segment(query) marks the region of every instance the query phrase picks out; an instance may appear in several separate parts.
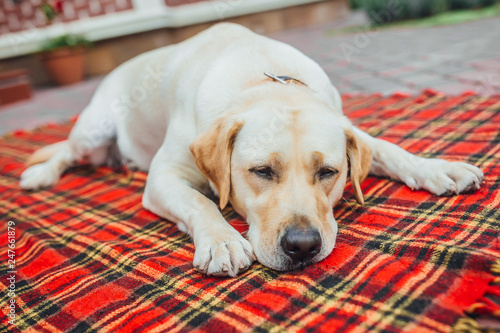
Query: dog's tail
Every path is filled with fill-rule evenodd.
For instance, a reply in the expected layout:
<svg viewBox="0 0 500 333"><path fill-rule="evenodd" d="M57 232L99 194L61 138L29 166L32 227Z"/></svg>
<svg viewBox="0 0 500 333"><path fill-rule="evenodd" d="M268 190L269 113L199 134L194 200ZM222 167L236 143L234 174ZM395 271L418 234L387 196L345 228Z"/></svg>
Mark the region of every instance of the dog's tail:
<svg viewBox="0 0 500 333"><path fill-rule="evenodd" d="M68 142L69 141L65 140L64 141L58 142L44 147L36 151L28 158L26 162L27 166L29 166L47 161L48 160L54 155L61 150L66 148L68 146Z"/></svg>

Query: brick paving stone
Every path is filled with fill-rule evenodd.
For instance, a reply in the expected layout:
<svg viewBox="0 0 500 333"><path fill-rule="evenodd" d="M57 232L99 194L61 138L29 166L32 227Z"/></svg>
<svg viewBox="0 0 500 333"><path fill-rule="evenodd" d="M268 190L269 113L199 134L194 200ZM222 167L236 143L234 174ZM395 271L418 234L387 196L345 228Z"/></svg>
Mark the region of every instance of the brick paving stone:
<svg viewBox="0 0 500 333"><path fill-rule="evenodd" d="M406 83L408 83L423 82L428 80L431 78L440 77L437 75L435 75L420 71L416 71L414 72L410 72L397 75L393 78Z"/></svg>
<svg viewBox="0 0 500 333"><path fill-rule="evenodd" d="M457 79L462 82L469 82L480 83L488 79L492 74L493 76L494 71L481 70L473 71L475 70L465 71L467 72L456 73L450 76Z"/></svg>
<svg viewBox="0 0 500 333"><path fill-rule="evenodd" d="M457 95L464 92L469 91L473 91L477 93L482 92L480 85L475 84L471 83L451 83L453 84L440 85L433 87L433 88L439 92L450 95ZM488 93L484 95L492 95Z"/></svg>
<svg viewBox="0 0 500 333"><path fill-rule="evenodd" d="M379 71L378 75L382 76L383 77L393 77L409 73L413 73L416 71L415 67L411 66L401 66L403 67L398 67L386 70Z"/></svg>
<svg viewBox="0 0 500 333"><path fill-rule="evenodd" d="M339 75L338 78L339 79L346 82L354 82L374 77L373 73L369 71L357 71L351 73L347 75Z"/></svg>
<svg viewBox="0 0 500 333"><path fill-rule="evenodd" d="M458 82L450 78L446 78L442 77L439 78L429 78L429 79L425 81L421 81L417 82L407 83L410 87L413 87L418 89L421 90L431 87L431 88L434 87L446 85L450 85ZM466 83L470 83L468 82L463 82Z"/></svg>
<svg viewBox="0 0 500 333"><path fill-rule="evenodd" d="M499 88L500 90L500 85L492 85L487 82L477 85L475 90L477 94L487 96L498 94Z"/></svg>
<svg viewBox="0 0 500 333"><path fill-rule="evenodd" d="M470 70L472 69L471 67L461 64L451 64L441 63L443 64L438 64L431 68L430 69L431 71L439 74L446 75L458 73Z"/></svg>
<svg viewBox="0 0 500 333"><path fill-rule="evenodd" d="M337 82L334 80L332 80L338 90L341 94L348 93L359 93L359 88L353 87L352 85L341 82Z"/></svg>
<svg viewBox="0 0 500 333"><path fill-rule="evenodd" d="M325 72L329 75L335 76L339 76L341 75L344 77L348 77L351 75L359 74L359 70L352 68L348 66L343 66L345 67L337 67L329 69L325 69Z"/></svg>
<svg viewBox="0 0 500 333"><path fill-rule="evenodd" d="M479 86L482 87L478 90L480 91L487 91L489 95L490 94L495 94L496 92L497 94L500 89L500 72L496 72L492 71L493 72L485 74L481 76L480 75Z"/></svg>
<svg viewBox="0 0 500 333"><path fill-rule="evenodd" d="M444 76L431 73L421 72L416 72L414 73L410 73L397 76L393 78L405 83L411 87L418 87L422 88L438 86L450 84L457 82L451 78L445 77Z"/></svg>
<svg viewBox="0 0 500 333"><path fill-rule="evenodd" d="M500 70L500 57L493 57L495 58L486 59L477 61L469 62L470 65L479 69L484 70L488 70L495 69ZM500 43L500 39L498 42Z"/></svg>
<svg viewBox="0 0 500 333"><path fill-rule="evenodd" d="M353 85L361 88L363 92L382 92L380 93L388 94L399 89L403 88L399 83L388 80L383 78L375 77L369 77L365 78L350 80Z"/></svg>
<svg viewBox="0 0 500 333"><path fill-rule="evenodd" d="M366 68L370 70L380 72L392 70L396 69L401 66L400 63L391 63L377 64L373 64L369 62L367 62L364 64L364 68Z"/></svg>

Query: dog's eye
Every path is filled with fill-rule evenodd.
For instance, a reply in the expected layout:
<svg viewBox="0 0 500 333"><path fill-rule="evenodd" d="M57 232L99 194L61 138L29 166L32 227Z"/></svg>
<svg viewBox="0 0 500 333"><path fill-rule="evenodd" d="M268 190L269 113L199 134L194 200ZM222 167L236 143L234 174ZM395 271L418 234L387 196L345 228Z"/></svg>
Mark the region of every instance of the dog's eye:
<svg viewBox="0 0 500 333"><path fill-rule="evenodd" d="M264 167L258 167L248 170L254 173L260 177L270 180L273 178L274 174L274 173L271 167L267 166L262 166Z"/></svg>
<svg viewBox="0 0 500 333"><path fill-rule="evenodd" d="M330 178L337 174L339 171L335 169L325 168L321 168L319 172L318 171L318 176L320 179L321 180L325 179Z"/></svg>

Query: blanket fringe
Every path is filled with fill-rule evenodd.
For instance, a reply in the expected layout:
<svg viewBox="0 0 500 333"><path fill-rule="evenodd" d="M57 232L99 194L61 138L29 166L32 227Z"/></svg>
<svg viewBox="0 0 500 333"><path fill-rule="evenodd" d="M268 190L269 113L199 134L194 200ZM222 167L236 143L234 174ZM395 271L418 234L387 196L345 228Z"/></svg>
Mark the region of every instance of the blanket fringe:
<svg viewBox="0 0 500 333"><path fill-rule="evenodd" d="M485 293L477 302L473 304L466 310L466 314L471 317L460 318L455 324L452 329L452 333L491 333L500 332L496 329L483 327L474 317L482 316L491 318L500 321L500 304L494 301L491 296L497 299L500 299L500 277L492 277L488 288ZM500 274L500 260L496 260L491 266L490 270L492 274Z"/></svg>
<svg viewBox="0 0 500 333"><path fill-rule="evenodd" d="M495 331L493 330L483 328L483 327L472 318L468 317L466 317L458 320L454 326L452 332L455 333L495 333Z"/></svg>

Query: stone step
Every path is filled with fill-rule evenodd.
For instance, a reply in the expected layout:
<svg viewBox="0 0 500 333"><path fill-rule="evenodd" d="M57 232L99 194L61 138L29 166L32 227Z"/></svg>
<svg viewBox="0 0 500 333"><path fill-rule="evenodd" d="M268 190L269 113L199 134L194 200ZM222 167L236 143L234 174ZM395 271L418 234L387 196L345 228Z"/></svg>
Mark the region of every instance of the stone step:
<svg viewBox="0 0 500 333"><path fill-rule="evenodd" d="M30 99L32 95L30 79L26 70L20 69L18 70L13 70L2 72L0 72L0 106L2 106L24 100Z"/></svg>

